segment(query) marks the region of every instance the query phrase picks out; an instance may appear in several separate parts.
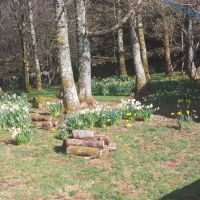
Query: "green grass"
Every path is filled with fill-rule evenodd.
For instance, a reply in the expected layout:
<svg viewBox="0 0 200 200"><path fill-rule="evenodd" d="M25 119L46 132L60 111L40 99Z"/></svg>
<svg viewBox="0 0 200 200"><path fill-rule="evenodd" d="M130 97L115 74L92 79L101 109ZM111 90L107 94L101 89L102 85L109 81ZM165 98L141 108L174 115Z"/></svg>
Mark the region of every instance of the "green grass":
<svg viewBox="0 0 200 200"><path fill-rule="evenodd" d="M0 137L0 186L0 199L34 199L45 198L50 199L52 196L65 194L68 199L75 197L80 193L85 193L92 197L103 200L129 200L134 199L139 200L154 199L158 199L172 192L196 181L199 177L199 149L200 133L199 124L194 123L191 128L184 132L169 128L166 124L156 125L157 118L151 123L135 123L132 129L119 128L115 127L108 129L100 130L103 132L112 132L111 138L118 144L118 148L116 152L110 154L107 159L96 163L77 157L69 157L61 152L61 142L55 138L52 133L44 131L39 131L35 134L31 145L27 146L16 146L12 144L4 144L5 139L11 139L9 132L1 132Z"/></svg>

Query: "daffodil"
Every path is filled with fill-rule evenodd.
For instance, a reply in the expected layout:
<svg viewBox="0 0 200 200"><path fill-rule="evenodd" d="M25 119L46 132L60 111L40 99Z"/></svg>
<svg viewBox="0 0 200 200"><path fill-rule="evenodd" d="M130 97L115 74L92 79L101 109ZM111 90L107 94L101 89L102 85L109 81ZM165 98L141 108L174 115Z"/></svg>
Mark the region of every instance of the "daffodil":
<svg viewBox="0 0 200 200"><path fill-rule="evenodd" d="M189 117L190 114L190 111L188 110L187 109L186 113Z"/></svg>
<svg viewBox="0 0 200 200"><path fill-rule="evenodd" d="M186 99L186 103L189 104L191 104L191 100L190 99Z"/></svg>
<svg viewBox="0 0 200 200"><path fill-rule="evenodd" d="M126 112L126 116L131 116L131 112L127 113Z"/></svg>
<svg viewBox="0 0 200 200"><path fill-rule="evenodd" d="M177 114L178 116L182 116L182 112L180 110Z"/></svg>
<svg viewBox="0 0 200 200"><path fill-rule="evenodd" d="M178 99L177 103L179 103L177 104L183 103L183 99Z"/></svg>
<svg viewBox="0 0 200 200"><path fill-rule="evenodd" d="M171 113L172 116L176 115L174 114L176 113Z"/></svg>

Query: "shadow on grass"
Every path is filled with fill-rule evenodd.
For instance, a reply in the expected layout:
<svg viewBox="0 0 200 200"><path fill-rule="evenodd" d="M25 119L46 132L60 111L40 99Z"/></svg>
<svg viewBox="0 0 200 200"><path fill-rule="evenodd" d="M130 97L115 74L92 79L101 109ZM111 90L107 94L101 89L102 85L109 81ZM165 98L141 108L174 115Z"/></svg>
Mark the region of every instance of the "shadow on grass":
<svg viewBox="0 0 200 200"><path fill-rule="evenodd" d="M161 198L160 200L200 200L200 179L196 181L191 184L184 187L180 189L178 189L167 195Z"/></svg>
<svg viewBox="0 0 200 200"><path fill-rule="evenodd" d="M67 153L63 150L62 146L55 146L54 148L54 152L55 152L59 154L65 154Z"/></svg>

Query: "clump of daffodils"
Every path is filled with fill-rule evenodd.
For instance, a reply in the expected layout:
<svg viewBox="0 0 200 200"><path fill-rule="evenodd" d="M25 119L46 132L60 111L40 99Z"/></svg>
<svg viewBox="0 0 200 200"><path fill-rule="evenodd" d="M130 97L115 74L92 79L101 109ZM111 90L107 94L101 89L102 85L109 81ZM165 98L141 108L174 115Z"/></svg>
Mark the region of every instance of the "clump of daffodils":
<svg viewBox="0 0 200 200"><path fill-rule="evenodd" d="M184 126L184 122L185 122L189 123L193 121L194 118L197 118L196 113L195 115L196 111L195 110L191 110L191 105L192 101L189 99L178 99L177 101L177 105L178 111L175 113L171 113L171 115L176 117L177 123L180 130L182 130Z"/></svg>

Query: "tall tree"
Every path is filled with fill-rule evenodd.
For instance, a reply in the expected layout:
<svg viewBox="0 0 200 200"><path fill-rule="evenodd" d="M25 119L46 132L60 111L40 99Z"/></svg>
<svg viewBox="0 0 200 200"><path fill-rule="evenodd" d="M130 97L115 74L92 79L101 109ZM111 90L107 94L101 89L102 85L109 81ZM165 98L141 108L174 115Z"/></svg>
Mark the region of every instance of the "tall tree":
<svg viewBox="0 0 200 200"><path fill-rule="evenodd" d="M138 36L136 32L135 23L135 18L133 17L131 17L131 20L129 22L130 30L131 40L132 50L134 65L135 66L136 80L137 91L139 92L146 84L147 81L146 78L143 66L141 57L140 46Z"/></svg>
<svg viewBox="0 0 200 200"><path fill-rule="evenodd" d="M167 26L167 23L164 23L164 37L163 41L164 49L164 58L165 62L166 74L168 76L172 76L173 72L173 68L171 59L171 55L170 42L169 34Z"/></svg>
<svg viewBox="0 0 200 200"><path fill-rule="evenodd" d="M149 71L149 67L148 63L147 52L145 38L144 34L143 21L142 16L143 15L139 14L137 16L137 21L138 35L140 46L141 52L141 56L144 69L145 73L146 79L149 80L151 79Z"/></svg>
<svg viewBox="0 0 200 200"><path fill-rule="evenodd" d="M120 75L127 75L126 65L125 60L124 45L123 38L123 28L119 28L118 31L118 44L119 60L119 69ZM121 2L120 0L117 0L118 9L117 10L117 18L118 23L121 22L122 18Z"/></svg>
<svg viewBox="0 0 200 200"><path fill-rule="evenodd" d="M193 22L191 16L187 15L187 40L186 44L187 43L186 47L187 49L186 62L188 74L190 78L191 79L195 79L196 71L195 65L194 62L194 44L193 27Z"/></svg>
<svg viewBox="0 0 200 200"><path fill-rule="evenodd" d="M70 112L72 111L76 111L79 107L80 105L73 75L71 60L70 56L70 52L68 36L68 23L66 15L66 7L64 1L65 0L54 0L55 19L56 29L56 34L55 38L57 43L58 53L58 61L60 70L61 82L62 83L64 106L66 110Z"/></svg>
<svg viewBox="0 0 200 200"><path fill-rule="evenodd" d="M32 0L28 0L28 15L30 24L30 28L31 40L34 52L35 67L36 77L36 88L39 90L43 89L42 88L41 74L40 65L38 54L37 44L36 37L35 29L34 24L34 19L32 5Z"/></svg>
<svg viewBox="0 0 200 200"><path fill-rule="evenodd" d="M91 59L90 48L90 44L87 33L87 29L86 12L86 1L84 0L75 0L76 20L76 27L78 48L79 60L79 67L78 65L79 73L79 79L78 83L79 93L79 97L81 100L85 100L92 97L91 84Z"/></svg>

